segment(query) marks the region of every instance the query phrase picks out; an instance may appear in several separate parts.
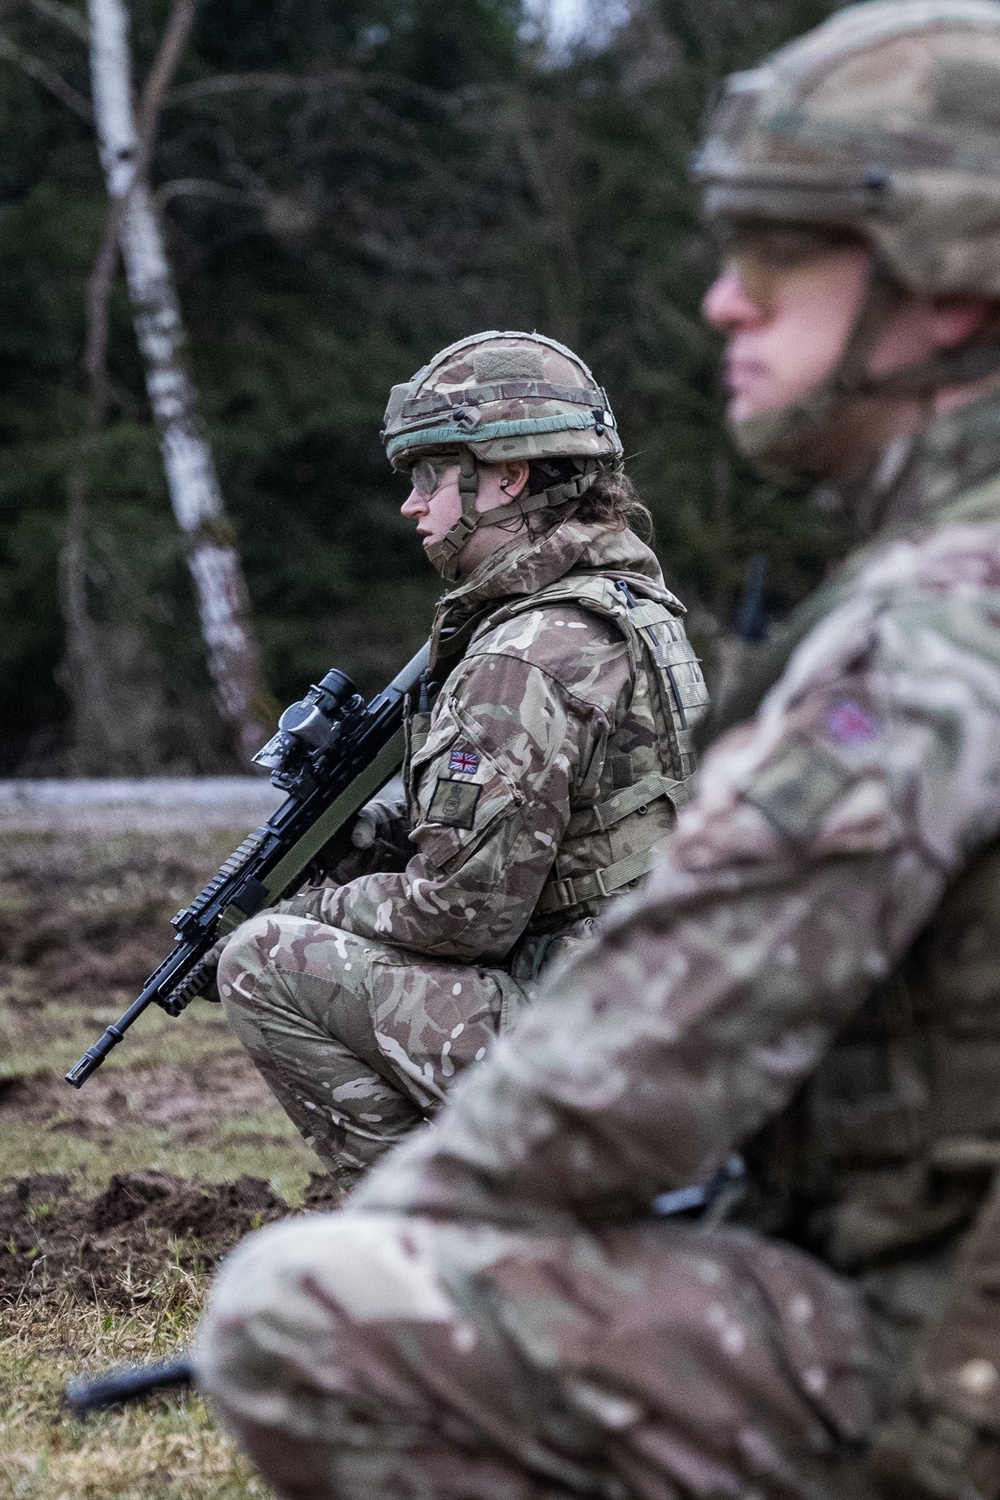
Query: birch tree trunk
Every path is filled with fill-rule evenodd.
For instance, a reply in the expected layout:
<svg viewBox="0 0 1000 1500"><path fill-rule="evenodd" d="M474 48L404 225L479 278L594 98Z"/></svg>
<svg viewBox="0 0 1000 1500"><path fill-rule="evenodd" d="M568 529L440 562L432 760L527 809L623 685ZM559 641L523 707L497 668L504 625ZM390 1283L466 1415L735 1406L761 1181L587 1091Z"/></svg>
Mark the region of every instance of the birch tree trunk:
<svg viewBox="0 0 1000 1500"><path fill-rule="evenodd" d="M66 633L66 658L59 675L72 707L73 731L70 768L74 775L92 775L124 768L122 735L129 737L130 726L115 709L99 630L91 616L88 598L88 513L89 469L97 437L108 407L107 353L109 332L108 301L118 259L117 230L113 211L109 209L108 222L87 284L86 307L87 336L83 363L88 385L84 429L77 458L68 478L66 519L59 563L60 590Z"/></svg>
<svg viewBox="0 0 1000 1500"><path fill-rule="evenodd" d="M145 155L134 109L128 11L124 0L89 0L92 99L101 161L113 214L117 211L117 229L151 406L158 427L172 509L187 543L187 560L194 584L208 664L220 712L230 728L242 758L251 756L269 735L259 657L250 626L247 591L211 454L199 421L196 391L183 359L184 331L172 274L148 184Z"/></svg>

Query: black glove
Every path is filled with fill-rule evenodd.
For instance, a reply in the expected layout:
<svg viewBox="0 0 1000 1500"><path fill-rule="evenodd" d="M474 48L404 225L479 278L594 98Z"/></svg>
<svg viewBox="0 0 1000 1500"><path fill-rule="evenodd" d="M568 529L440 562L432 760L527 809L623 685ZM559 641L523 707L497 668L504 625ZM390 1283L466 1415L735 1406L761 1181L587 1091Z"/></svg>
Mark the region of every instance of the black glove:
<svg viewBox="0 0 1000 1500"><path fill-rule="evenodd" d="M331 878L339 885L369 873L402 870L415 850L409 839L405 787L401 777L396 776L370 801L359 810L351 834L352 849L330 871Z"/></svg>

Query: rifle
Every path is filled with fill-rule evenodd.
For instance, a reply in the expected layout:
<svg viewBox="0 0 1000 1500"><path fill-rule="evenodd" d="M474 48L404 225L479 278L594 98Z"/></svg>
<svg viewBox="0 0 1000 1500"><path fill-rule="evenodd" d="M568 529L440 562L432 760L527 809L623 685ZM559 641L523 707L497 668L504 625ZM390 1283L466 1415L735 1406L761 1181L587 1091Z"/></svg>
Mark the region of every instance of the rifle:
<svg viewBox="0 0 1000 1500"><path fill-rule="evenodd" d="M316 861L344 831L356 812L392 778L402 761L404 746L403 714L406 698L426 672L430 649L427 643L382 691L366 704L349 677L335 668L281 715L277 732L252 760L270 771L272 783L289 794L273 816L244 840L195 899L171 920L176 932L174 948L150 976L137 999L65 1075L67 1082L79 1089L153 1002L175 1018L210 985L215 969L203 961L215 942L265 907L298 891L313 873L321 876L324 868Z"/></svg>
<svg viewBox="0 0 1000 1500"><path fill-rule="evenodd" d="M173 1360L142 1366L130 1366L117 1368L91 1380L76 1377L69 1382L64 1399L65 1405L72 1415L79 1417L117 1405L123 1405L169 1389L190 1389L194 1384L194 1370L189 1360L183 1356Z"/></svg>

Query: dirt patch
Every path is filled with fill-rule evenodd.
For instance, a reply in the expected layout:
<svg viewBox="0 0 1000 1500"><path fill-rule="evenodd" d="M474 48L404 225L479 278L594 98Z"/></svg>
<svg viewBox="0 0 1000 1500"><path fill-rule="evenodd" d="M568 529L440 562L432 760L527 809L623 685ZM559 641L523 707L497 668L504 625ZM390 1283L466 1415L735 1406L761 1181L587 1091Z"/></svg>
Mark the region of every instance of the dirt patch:
<svg viewBox="0 0 1000 1500"><path fill-rule="evenodd" d="M262 1179L244 1175L234 1183L208 1184L183 1179L159 1170L114 1174L104 1192L91 1199L77 1193L69 1177L41 1173L22 1179L0 1195L0 1305L17 1300L68 1292L116 1309L132 1309L156 1297L158 1280L170 1263L198 1271L210 1270L248 1232L288 1216L290 1208ZM336 1192L328 1177L314 1176L305 1205L309 1210L335 1206Z"/></svg>
<svg viewBox="0 0 1000 1500"><path fill-rule="evenodd" d="M210 1269L246 1232L287 1215L289 1206L261 1179L244 1177L232 1184L209 1185L188 1181L164 1172L149 1171L114 1175L105 1191L92 1200L78 1195L69 1179L42 1173L22 1179L0 1199L0 1302L67 1291L114 1308L133 1307L151 1298L157 1280L172 1261L191 1269Z"/></svg>
<svg viewBox="0 0 1000 1500"><path fill-rule="evenodd" d="M141 1222L145 1231L190 1238L208 1253L229 1247L251 1229L286 1215L289 1207L262 1179L244 1176L234 1183L206 1186L157 1171L113 1175L108 1188L91 1203L89 1217L94 1229L103 1235L110 1230L127 1232L127 1227Z"/></svg>

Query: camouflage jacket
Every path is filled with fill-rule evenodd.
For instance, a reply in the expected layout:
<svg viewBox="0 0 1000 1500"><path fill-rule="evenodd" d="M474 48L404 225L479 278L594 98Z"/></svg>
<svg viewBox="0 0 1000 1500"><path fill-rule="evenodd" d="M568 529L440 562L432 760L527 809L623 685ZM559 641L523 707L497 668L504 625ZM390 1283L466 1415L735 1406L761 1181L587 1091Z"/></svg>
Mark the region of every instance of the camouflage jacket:
<svg viewBox="0 0 1000 1500"><path fill-rule="evenodd" d="M736 1147L748 1146L758 1186L754 1218L849 1269L916 1263L951 1243L977 1208L1000 1154L1000 400L993 397L938 419L916 442L883 503L883 529L808 605L786 633L783 665L752 721L723 735L709 752L666 854L643 889L607 915L602 942L564 973L456 1093L431 1135L422 1132L375 1170L357 1203L514 1224L598 1223L642 1213L657 1192L709 1177Z"/></svg>
<svg viewBox="0 0 1000 1500"><path fill-rule="evenodd" d="M633 533L569 520L541 539L524 536L489 558L441 602L434 626L435 651L448 641L469 641L457 666L448 674L430 715L411 718L405 778L409 788L410 838L417 851L403 872L375 873L294 901L294 907L350 932L438 957L503 963L526 930L534 941L510 960L515 978L531 978L547 954L553 934L595 914L615 891L635 882L650 867L650 851L672 828L688 774L690 729L706 698L702 676L681 624L683 607L665 590L656 557Z"/></svg>

